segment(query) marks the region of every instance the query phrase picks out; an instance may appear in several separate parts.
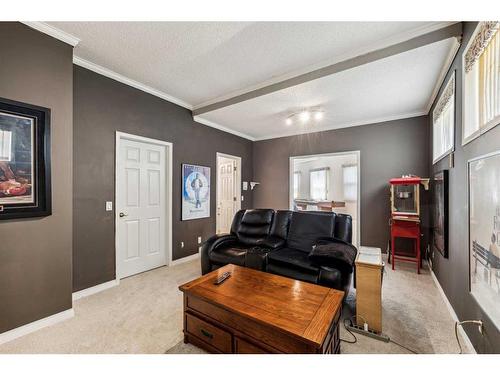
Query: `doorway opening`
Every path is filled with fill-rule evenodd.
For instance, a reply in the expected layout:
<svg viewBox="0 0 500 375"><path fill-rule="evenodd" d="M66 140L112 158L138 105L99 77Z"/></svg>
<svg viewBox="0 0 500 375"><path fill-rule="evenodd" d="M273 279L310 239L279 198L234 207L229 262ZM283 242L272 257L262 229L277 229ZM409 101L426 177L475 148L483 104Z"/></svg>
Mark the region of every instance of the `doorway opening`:
<svg viewBox="0 0 500 375"><path fill-rule="evenodd" d="M115 224L116 276L117 280L166 265L170 265L172 257L172 160L173 148L172 143L162 141L120 132L116 132L115 168Z"/></svg>
<svg viewBox="0 0 500 375"><path fill-rule="evenodd" d="M216 156L217 179L216 183L217 199L216 234L229 233L234 215L237 211L241 209L241 158L236 156L231 155L218 152Z"/></svg>
<svg viewBox="0 0 500 375"><path fill-rule="evenodd" d="M289 206L291 210L300 211L327 211L352 215L353 229L352 244L359 246L360 238L360 151L345 152L309 155L290 157Z"/></svg>

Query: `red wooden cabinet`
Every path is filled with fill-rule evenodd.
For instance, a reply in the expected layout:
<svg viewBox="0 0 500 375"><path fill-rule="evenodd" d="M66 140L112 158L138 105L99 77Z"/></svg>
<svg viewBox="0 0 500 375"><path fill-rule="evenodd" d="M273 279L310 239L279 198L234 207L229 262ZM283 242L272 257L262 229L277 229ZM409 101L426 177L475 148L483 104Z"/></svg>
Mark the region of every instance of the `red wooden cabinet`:
<svg viewBox="0 0 500 375"><path fill-rule="evenodd" d="M426 191L428 188L429 179L424 179L414 176L408 177L397 178L389 180L391 187L391 219L390 223L391 229L391 257L392 269L395 269L396 260L415 262L417 265L417 272L420 273L421 261L420 238L421 238L420 217L420 190L422 185ZM414 253L411 255L406 254L403 256L396 248L396 237L412 239L414 244Z"/></svg>

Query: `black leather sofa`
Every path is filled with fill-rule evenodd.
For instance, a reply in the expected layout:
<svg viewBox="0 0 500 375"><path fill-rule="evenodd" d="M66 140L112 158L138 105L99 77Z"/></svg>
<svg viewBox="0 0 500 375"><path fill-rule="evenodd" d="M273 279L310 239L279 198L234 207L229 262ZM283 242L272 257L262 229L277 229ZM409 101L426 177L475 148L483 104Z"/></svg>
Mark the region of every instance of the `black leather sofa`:
<svg viewBox="0 0 500 375"><path fill-rule="evenodd" d="M276 211L271 209L238 210L233 220L230 234L215 235L205 242L202 247L201 259L202 275L229 263L252 268L300 280L318 284L346 291L346 296L350 285L353 269L339 269L315 263L310 260L308 256L315 244L332 241L336 238L351 244L352 238L352 219L350 215L338 214L331 212Z"/></svg>

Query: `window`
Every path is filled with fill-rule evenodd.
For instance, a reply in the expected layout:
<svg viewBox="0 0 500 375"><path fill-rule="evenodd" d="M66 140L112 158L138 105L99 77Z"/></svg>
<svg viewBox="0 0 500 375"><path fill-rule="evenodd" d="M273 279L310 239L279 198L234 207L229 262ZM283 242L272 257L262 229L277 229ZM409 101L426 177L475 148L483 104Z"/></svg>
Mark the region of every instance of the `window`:
<svg viewBox="0 0 500 375"><path fill-rule="evenodd" d="M300 172L294 172L293 178L294 176L293 185L293 195L294 199L297 199L299 197L300 185Z"/></svg>
<svg viewBox="0 0 500 375"><path fill-rule="evenodd" d="M344 197L344 201L357 201L357 180L358 178L357 165L343 165L343 175Z"/></svg>
<svg viewBox="0 0 500 375"><path fill-rule="evenodd" d="M311 199L319 201L323 200L327 200L328 186L328 168L323 168L310 171L310 195Z"/></svg>
<svg viewBox="0 0 500 375"><path fill-rule="evenodd" d="M433 111L433 163L435 163L454 150L454 137L455 115L455 75L454 73L448 82Z"/></svg>
<svg viewBox="0 0 500 375"><path fill-rule="evenodd" d="M464 114L462 144L467 143L498 124L500 120L500 35L498 31L500 22L480 22L463 55L464 83Z"/></svg>
<svg viewBox="0 0 500 375"><path fill-rule="evenodd" d="M11 160L11 154L12 136L12 132L10 131L4 130L0 130L0 161L6 161L10 162Z"/></svg>

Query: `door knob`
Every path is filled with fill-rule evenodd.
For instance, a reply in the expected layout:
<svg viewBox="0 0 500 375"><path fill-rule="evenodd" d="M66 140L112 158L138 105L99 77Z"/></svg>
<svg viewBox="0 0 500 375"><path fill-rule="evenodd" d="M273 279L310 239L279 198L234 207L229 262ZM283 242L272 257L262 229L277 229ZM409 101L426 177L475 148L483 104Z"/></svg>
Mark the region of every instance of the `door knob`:
<svg viewBox="0 0 500 375"><path fill-rule="evenodd" d="M122 212L120 212L119 215L120 218L127 216L128 216L128 215Z"/></svg>

